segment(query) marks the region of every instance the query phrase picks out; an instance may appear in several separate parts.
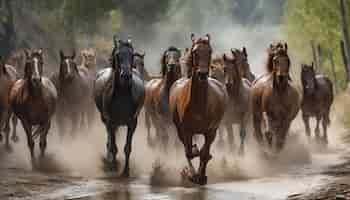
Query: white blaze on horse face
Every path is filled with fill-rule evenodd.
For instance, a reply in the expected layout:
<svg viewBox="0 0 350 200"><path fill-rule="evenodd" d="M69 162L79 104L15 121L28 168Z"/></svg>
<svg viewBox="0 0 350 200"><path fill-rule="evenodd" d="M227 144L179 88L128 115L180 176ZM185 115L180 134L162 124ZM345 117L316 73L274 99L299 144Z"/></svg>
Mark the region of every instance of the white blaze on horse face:
<svg viewBox="0 0 350 200"><path fill-rule="evenodd" d="M34 73L35 71L35 76L40 77L39 68L38 64L39 66L39 62L38 58L34 58L33 61L34 59L34 71L35 69Z"/></svg>
<svg viewBox="0 0 350 200"><path fill-rule="evenodd" d="M71 71L71 69L70 63L69 59L67 59L65 60L67 67L67 71L69 75Z"/></svg>

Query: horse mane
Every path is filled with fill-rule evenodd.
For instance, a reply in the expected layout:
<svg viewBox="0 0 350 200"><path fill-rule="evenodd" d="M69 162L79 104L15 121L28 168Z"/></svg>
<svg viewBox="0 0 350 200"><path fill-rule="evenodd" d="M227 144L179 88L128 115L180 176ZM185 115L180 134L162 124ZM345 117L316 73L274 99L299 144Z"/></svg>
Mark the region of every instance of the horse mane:
<svg viewBox="0 0 350 200"><path fill-rule="evenodd" d="M161 75L164 76L165 76L166 72L166 56L167 52L171 51L175 51L181 54L181 51L177 48L173 46L170 46L168 49L163 52L160 63L161 63Z"/></svg>

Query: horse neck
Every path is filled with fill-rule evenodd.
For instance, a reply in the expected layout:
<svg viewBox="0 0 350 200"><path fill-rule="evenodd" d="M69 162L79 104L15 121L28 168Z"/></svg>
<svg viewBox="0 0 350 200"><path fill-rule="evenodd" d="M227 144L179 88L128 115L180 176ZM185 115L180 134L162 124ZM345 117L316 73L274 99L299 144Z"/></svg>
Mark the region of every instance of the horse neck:
<svg viewBox="0 0 350 200"><path fill-rule="evenodd" d="M206 81L200 81L198 76L197 73L192 73L191 82L191 92L190 105L201 110L203 109L203 105L205 105L207 104L208 94L208 80Z"/></svg>
<svg viewBox="0 0 350 200"><path fill-rule="evenodd" d="M173 83L178 79L174 73L166 73L166 74L163 79L164 81L164 87L165 87L167 92L169 92L170 89Z"/></svg>
<svg viewBox="0 0 350 200"><path fill-rule="evenodd" d="M35 88L34 87L31 83L31 81L27 79L24 81L26 81L25 84L28 91L28 94L33 97L40 97L42 95L42 91L41 89L42 86L41 83L39 87L41 88Z"/></svg>
<svg viewBox="0 0 350 200"><path fill-rule="evenodd" d="M237 97L239 93L243 83L242 82L242 78L240 77L238 77L233 80L233 84L231 88L229 89L228 90L229 95L232 97Z"/></svg>

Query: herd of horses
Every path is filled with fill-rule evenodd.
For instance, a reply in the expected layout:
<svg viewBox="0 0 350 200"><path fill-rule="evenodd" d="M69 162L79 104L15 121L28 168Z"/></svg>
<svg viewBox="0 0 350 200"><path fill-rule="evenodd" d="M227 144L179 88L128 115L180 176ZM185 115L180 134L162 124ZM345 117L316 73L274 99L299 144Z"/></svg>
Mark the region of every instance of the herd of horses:
<svg viewBox="0 0 350 200"><path fill-rule="evenodd" d="M63 136L67 133L72 136L80 129L89 131L98 112L107 132L107 161L115 168L117 160L116 132L120 126L127 126L126 144L124 148L125 164L122 176L129 176L129 159L132 149L132 142L140 112L144 110L148 144L165 150L173 145L168 144L171 138L183 144L188 165L181 173L195 184L203 185L207 183L206 168L212 157L210 150L217 134L223 140L223 127L227 133L227 142L233 152L234 148L234 139L233 124L239 124L240 143L238 152L243 155L248 125L253 124L255 140L262 149L277 153L283 149L290 126L300 109L305 123L306 135L310 137L309 117L316 117L317 122L315 132L316 138L320 139L319 123L322 119L323 133L323 142L327 143L327 127L330 123L329 114L333 99L333 85L326 76L316 75L314 66L303 64L301 72L302 92L298 90L290 75L291 62L287 44L282 42L275 42L270 45L267 52L266 73L258 78L251 72L246 48L229 50L230 52L214 56L209 34L198 38L191 34L191 47L183 51L173 45L165 50L161 57L160 68L161 76L153 77L148 73L144 65L145 53L136 52L130 39L122 40L114 36L113 40L114 46L109 60L110 66L99 70L96 66L96 55L94 49L86 49L81 52L81 65L76 64L75 51L68 55L64 51L59 52L60 62L56 71L49 77L44 76L44 62L42 49L34 51L26 50L22 61L16 57L0 61L0 142L5 137L5 144L9 146L9 141L12 121L12 140L17 141L16 127L18 118L26 133L28 145L32 158L35 158L34 147L36 138L40 139L39 146L43 157L47 144L47 137L52 121L56 121L59 133ZM196 143L196 135L204 135L204 143L200 149ZM193 166L192 160L198 157L200 161L198 169ZM173 134L169 129L174 129L178 134ZM153 125L155 133L150 132Z"/></svg>

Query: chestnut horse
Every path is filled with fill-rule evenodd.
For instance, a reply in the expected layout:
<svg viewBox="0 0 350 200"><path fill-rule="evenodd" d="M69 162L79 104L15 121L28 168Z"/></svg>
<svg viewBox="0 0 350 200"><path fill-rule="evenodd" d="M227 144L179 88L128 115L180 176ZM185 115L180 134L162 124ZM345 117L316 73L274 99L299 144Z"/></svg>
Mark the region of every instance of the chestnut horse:
<svg viewBox="0 0 350 200"><path fill-rule="evenodd" d="M13 115L11 107L9 103L9 95L12 87L18 77L15 68L10 65L6 65L1 57L0 58L0 130L1 128L0 135L0 140L1 142L3 138L2 133L3 131L5 134L5 142L7 147L9 147L10 124L9 122L12 115L12 136L11 138L15 143L18 139L16 131L17 121L17 116Z"/></svg>
<svg viewBox="0 0 350 200"><path fill-rule="evenodd" d="M261 144L263 144L264 136L271 150L276 153L280 152L284 146L286 137L291 123L298 113L300 106L300 96L296 88L290 80L289 72L290 66L290 60L287 51L287 43L283 44L279 42L279 43L270 46L268 50L268 58L266 67L268 72L267 74L262 76L253 83L251 91L251 103L252 109L254 130L257 141ZM266 129L263 136L262 126Z"/></svg>
<svg viewBox="0 0 350 200"><path fill-rule="evenodd" d="M40 138L40 144L41 156L44 156L47 144L47 136L51 123L51 118L55 111L57 96L57 92L53 83L47 78L43 76L43 54L41 49L30 53L31 52L25 51L26 57L24 78L16 81L10 92L10 104L12 107L14 112L21 122L27 136L27 140L31 155L34 159L34 147L35 143L34 140L38 135ZM35 128L34 134L33 132L33 128Z"/></svg>
<svg viewBox="0 0 350 200"><path fill-rule="evenodd" d="M225 83L226 87L229 97L229 103L224 116L223 120L223 124L226 128L228 136L228 142L232 151L234 147L234 134L232 124L239 124L240 128L240 144L239 153L242 154L244 153L244 143L246 135L246 129L249 122L250 116L250 107L249 103L250 97L250 83L248 79L243 78L242 67L246 62L246 54L244 50L242 51L235 49L236 50L231 49L232 59L224 54L222 60L223 58L223 65L225 77Z"/></svg>
<svg viewBox="0 0 350 200"><path fill-rule="evenodd" d="M212 50L210 43L210 38L208 34L205 38L195 39L193 33L191 36L192 46L187 57L188 74L189 78L180 79L174 83L170 90L169 102L171 114L178 133L178 137L183 144L185 148L186 157L189 165L183 172L184 176L188 176L190 181L197 184L203 185L207 183L206 169L209 161L212 157L210 153L210 148L216 136L216 132L219 126L225 111L228 97L225 86L218 81L208 77L211 60ZM205 140L203 147L199 151L196 144L193 144L193 135L200 134L204 136ZM195 170L192 164L192 160L199 155L200 161L198 171Z"/></svg>
<svg viewBox="0 0 350 200"><path fill-rule="evenodd" d="M150 119L146 119L147 135L147 140L149 145L153 146L154 142L151 136L150 129L151 123L152 121L156 131L156 137L158 140L158 145L162 146L165 151L168 145L170 135L169 130L171 126L172 122L169 107L169 92L171 87L173 83L181 77L181 68L180 63L181 51L175 47L169 47L163 54L161 60L161 70L162 78L158 78L150 80L145 86L146 90L145 112L149 114Z"/></svg>
<svg viewBox="0 0 350 200"><path fill-rule="evenodd" d="M75 51L73 51L72 55L65 55L61 49L59 53L60 57L60 62L59 71L55 73L50 77L57 89L58 95L57 110L55 115L60 135L64 136L67 132L73 137L80 128L87 128L92 122L93 114L86 111L93 109L92 81L90 77L89 73L86 68L78 67L75 61ZM86 117L89 120L86 126L82 126ZM69 128L69 131L66 129Z"/></svg>
<svg viewBox="0 0 350 200"><path fill-rule="evenodd" d="M331 106L334 98L333 93L333 85L330 79L323 75L316 75L313 63L310 65L302 64L301 78L303 89L303 98L301 107L303 120L306 130L306 134L310 140L311 133L310 129L309 120L310 117L315 117L317 121L315 132L316 139L320 140L320 131L319 124L322 119L323 133L323 142L328 144L327 127L330 123L329 115Z"/></svg>
<svg viewBox="0 0 350 200"><path fill-rule="evenodd" d="M131 40L126 41L118 40L114 35L114 48L112 52L111 63L111 67L101 70L97 75L95 82L94 92L95 102L108 133L107 151L107 158L114 166L116 163L116 158L117 150L115 134L119 126L127 126L127 140L124 148L125 158L125 164L123 172L123 176L129 176L129 159L132 148L132 140L137 124L138 116L144 102L145 96L145 89L139 73L133 67L134 55L134 51Z"/></svg>

